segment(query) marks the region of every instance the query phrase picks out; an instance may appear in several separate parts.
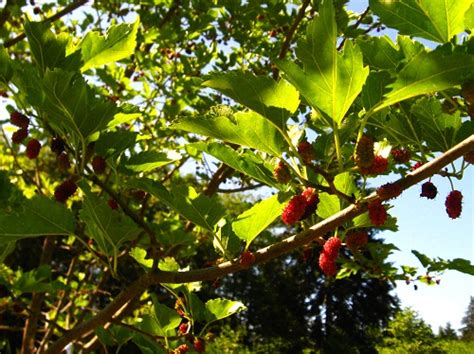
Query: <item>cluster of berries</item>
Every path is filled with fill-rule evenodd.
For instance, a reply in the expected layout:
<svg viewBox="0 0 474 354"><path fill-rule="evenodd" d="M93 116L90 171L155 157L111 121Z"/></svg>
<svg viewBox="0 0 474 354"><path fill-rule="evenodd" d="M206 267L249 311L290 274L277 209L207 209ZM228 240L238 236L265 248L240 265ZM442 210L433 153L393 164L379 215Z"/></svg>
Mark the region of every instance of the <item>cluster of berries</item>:
<svg viewBox="0 0 474 354"><path fill-rule="evenodd" d="M15 144L20 144L28 137L29 133L28 127L30 122L29 118L19 112L15 111L10 114L10 123L20 128L12 134L12 142ZM36 159L38 156L41 149L41 145L39 141L33 138L28 141L26 148L26 154L29 159Z"/></svg>
<svg viewBox="0 0 474 354"><path fill-rule="evenodd" d="M356 147L355 158L356 165L357 165L361 174L366 175L378 175L386 172L388 167L388 159L382 156L374 154L374 142L371 138L364 134L359 140Z"/></svg>
<svg viewBox="0 0 474 354"><path fill-rule="evenodd" d="M448 195L445 200L445 205L448 216L453 219L460 217L462 210L462 202L463 196L461 192L457 190L452 190ZM424 197L428 199L434 199L437 195L438 191L436 186L430 181L423 183L421 189L420 197Z"/></svg>
<svg viewBox="0 0 474 354"><path fill-rule="evenodd" d="M175 305L175 309L179 315L183 318L182 321L178 327L178 334L182 336L187 336L185 337L193 342L193 346L195 351L201 353L205 351L205 345L203 340L199 338L193 338L190 334L191 326L187 318L185 318L186 314L184 310L184 297L179 297L176 301ZM190 346L186 343L179 346L170 353L186 353L190 350Z"/></svg>
<svg viewBox="0 0 474 354"><path fill-rule="evenodd" d="M316 211L319 201L319 197L317 192L314 188L308 187L299 195L297 195L292 198L283 210L282 217L283 222L288 225L292 225L299 221L309 217Z"/></svg>
<svg viewBox="0 0 474 354"><path fill-rule="evenodd" d="M322 251L319 258L319 265L321 269L326 276L332 277L337 274L337 269L336 260L338 256L339 250L342 244L341 240L337 237L330 237L325 243Z"/></svg>

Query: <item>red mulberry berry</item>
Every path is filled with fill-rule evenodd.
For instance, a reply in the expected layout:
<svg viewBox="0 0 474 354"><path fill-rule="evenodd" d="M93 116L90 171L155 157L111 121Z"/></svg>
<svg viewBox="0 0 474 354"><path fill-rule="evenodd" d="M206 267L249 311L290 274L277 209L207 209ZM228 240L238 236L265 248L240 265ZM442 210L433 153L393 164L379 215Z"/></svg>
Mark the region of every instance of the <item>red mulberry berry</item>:
<svg viewBox="0 0 474 354"><path fill-rule="evenodd" d="M106 163L105 159L101 156L95 156L92 162L92 166L95 174L102 174L105 172L106 168Z"/></svg>
<svg viewBox="0 0 474 354"><path fill-rule="evenodd" d="M381 156L378 155L374 157L373 162L371 166L367 168L360 168L360 172L365 175L378 175L383 173L386 172L388 165L388 159L385 158Z"/></svg>
<svg viewBox="0 0 474 354"><path fill-rule="evenodd" d="M326 276L332 277L336 275L337 273L337 266L335 260L329 257L326 253L322 252L320 255L319 260L319 266L320 268Z"/></svg>
<svg viewBox="0 0 474 354"><path fill-rule="evenodd" d="M183 354L187 353L190 349L188 345L189 344L182 344L176 349L176 353L179 354Z"/></svg>
<svg viewBox="0 0 474 354"><path fill-rule="evenodd" d="M357 231L355 232L351 232L346 235L346 239L345 239L347 247L351 250L356 250L360 248L365 246L368 242L368 233L364 231Z"/></svg>
<svg viewBox="0 0 474 354"><path fill-rule="evenodd" d="M462 210L462 202L463 196L461 192L456 190L452 190L447 197L445 202L446 210L450 218L454 219L458 218L461 214Z"/></svg>
<svg viewBox="0 0 474 354"><path fill-rule="evenodd" d="M298 144L297 149L302 161L304 165L310 165L315 158L314 152L313 148L311 144L305 140L306 141L302 141Z"/></svg>
<svg viewBox="0 0 474 354"><path fill-rule="evenodd" d="M330 237L325 243L323 247L323 253L325 253L329 258L334 260L337 258L339 250L341 246L341 241L342 240L337 237Z"/></svg>
<svg viewBox="0 0 474 354"><path fill-rule="evenodd" d="M26 150L26 154L29 159L36 159L38 156L41 149L41 145L39 141L35 139L32 139L28 142Z"/></svg>
<svg viewBox="0 0 474 354"><path fill-rule="evenodd" d="M422 166L424 163L420 161L416 162L411 168L411 171L414 171Z"/></svg>
<svg viewBox="0 0 474 354"><path fill-rule="evenodd" d="M287 165L282 161L280 161L273 171L274 173L275 179L280 183L285 184L289 182L291 180L291 176L290 171Z"/></svg>
<svg viewBox="0 0 474 354"><path fill-rule="evenodd" d="M60 169L65 171L69 169L71 166L69 158L67 154L68 153L63 152L57 156L57 162Z"/></svg>
<svg viewBox="0 0 474 354"><path fill-rule="evenodd" d="M181 323L178 328L179 333L183 335L187 334L188 332L188 327L189 327L188 323Z"/></svg>
<svg viewBox="0 0 474 354"><path fill-rule="evenodd" d="M429 199L434 199L436 196L438 192L436 187L433 183L429 182L425 182L422 186L422 191L420 195L420 197L425 197Z"/></svg>
<svg viewBox="0 0 474 354"><path fill-rule="evenodd" d="M73 180L69 179L64 182L57 187L56 188L54 193L55 199L59 202L63 203L77 191L77 186L75 182Z"/></svg>
<svg viewBox="0 0 474 354"><path fill-rule="evenodd" d="M205 352L205 348L204 341L198 338L196 338L193 343L193 346L196 351L196 352L201 353Z"/></svg>
<svg viewBox="0 0 474 354"><path fill-rule="evenodd" d="M107 202L109 207L113 210L119 209L118 208L119 206L116 200L111 198Z"/></svg>
<svg viewBox="0 0 474 354"><path fill-rule="evenodd" d="M50 148L52 152L53 152L57 155L61 154L65 149L65 145L64 141L60 138L58 137L52 138Z"/></svg>
<svg viewBox="0 0 474 354"><path fill-rule="evenodd" d="M287 205L283 211L282 215L282 219L285 224L290 225L294 224L299 221L304 214L305 213L305 209L307 205L307 199L301 195L297 195L292 198Z"/></svg>
<svg viewBox="0 0 474 354"><path fill-rule="evenodd" d="M246 251L242 253L240 257L240 264L245 267L250 267L255 261L255 256L252 252L248 251Z"/></svg>
<svg viewBox="0 0 474 354"><path fill-rule="evenodd" d="M467 103L472 104L474 104L474 81L468 81L463 84L461 88L461 95L463 96Z"/></svg>
<svg viewBox="0 0 474 354"><path fill-rule="evenodd" d="M387 183L378 188L376 191L381 200L385 200L392 199L397 197L402 193L402 189L400 185L397 183Z"/></svg>
<svg viewBox="0 0 474 354"><path fill-rule="evenodd" d="M403 164L409 162L409 161L411 157L411 153L409 150L405 149L392 149L391 152L391 154L393 158L396 163Z"/></svg>
<svg viewBox="0 0 474 354"><path fill-rule="evenodd" d="M30 121L29 118L19 112L15 111L13 112L12 112L10 116L10 120L11 124L12 124L19 127L23 129L27 129L29 125Z"/></svg>
<svg viewBox="0 0 474 354"><path fill-rule="evenodd" d="M369 217L373 225L378 226L380 226L384 224L387 218L387 213L385 207L380 203L382 202L378 199L368 204L368 207Z"/></svg>
<svg viewBox="0 0 474 354"><path fill-rule="evenodd" d="M316 211L319 201L319 197L318 193L314 188L308 187L300 194L305 197L307 202L307 204L305 208L305 211L301 218L301 220L305 219L309 217Z"/></svg>
<svg viewBox="0 0 474 354"><path fill-rule="evenodd" d="M369 136L363 135L359 140L357 144L356 149L355 159L356 163L359 168L368 168L373 165L374 157L374 142Z"/></svg>
<svg viewBox="0 0 474 354"><path fill-rule="evenodd" d="M474 165L474 150L471 150L471 151L465 154L464 156L464 160L469 163Z"/></svg>
<svg viewBox="0 0 474 354"><path fill-rule="evenodd" d="M12 142L16 144L20 144L28 135L29 133L28 129L24 128L23 128L14 132L12 136Z"/></svg>
<svg viewBox="0 0 474 354"><path fill-rule="evenodd" d="M132 192L132 195L135 200L139 202L143 201L146 195L146 192L142 190L136 190Z"/></svg>

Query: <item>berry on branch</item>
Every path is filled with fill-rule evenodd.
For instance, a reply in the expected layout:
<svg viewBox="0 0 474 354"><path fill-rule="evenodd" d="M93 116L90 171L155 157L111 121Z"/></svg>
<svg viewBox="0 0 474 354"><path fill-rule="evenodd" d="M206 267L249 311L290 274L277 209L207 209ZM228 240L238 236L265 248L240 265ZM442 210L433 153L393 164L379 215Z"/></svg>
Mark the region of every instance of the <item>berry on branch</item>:
<svg viewBox="0 0 474 354"><path fill-rule="evenodd" d="M55 137L53 138L52 138L50 147L51 151L58 155L62 153L65 149L65 145L64 141L60 138L59 137Z"/></svg>
<svg viewBox="0 0 474 354"><path fill-rule="evenodd" d="M356 232L351 232L346 235L346 239L345 239L347 247L352 251L353 251L365 246L368 242L368 233L365 231L354 231Z"/></svg>
<svg viewBox="0 0 474 354"><path fill-rule="evenodd" d="M304 140L305 141L302 141L298 144L297 149L302 161L304 165L310 165L315 158L314 151L312 146L308 141Z"/></svg>
<svg viewBox="0 0 474 354"><path fill-rule="evenodd" d="M392 149L391 152L391 154L393 158L396 163L403 164L409 162L410 158L411 158L411 154L410 150L404 149Z"/></svg>
<svg viewBox="0 0 474 354"><path fill-rule="evenodd" d="M255 256L252 252L247 250L242 253L240 257L240 264L245 267L250 267L255 261Z"/></svg>
<svg viewBox="0 0 474 354"><path fill-rule="evenodd" d="M356 147L355 159L356 163L359 168L368 168L373 165L374 157L374 142L369 136L363 135L359 140Z"/></svg>
<svg viewBox="0 0 474 354"><path fill-rule="evenodd" d="M422 185L422 191L420 195L420 197L425 197L428 199L434 199L438 193L437 188L433 183L428 181L423 184Z"/></svg>
<svg viewBox="0 0 474 354"><path fill-rule="evenodd" d="M317 190L311 187L307 187L302 193L301 195L305 197L306 199L307 204L305 208L304 214L302 215L301 220L305 219L309 217L316 211L319 201L319 196Z"/></svg>
<svg viewBox="0 0 474 354"><path fill-rule="evenodd" d="M387 218L387 213L385 208L381 203L380 199L376 199L368 204L368 207L369 217L373 225L378 226L380 226L384 224Z"/></svg>
<svg viewBox="0 0 474 354"><path fill-rule="evenodd" d="M13 111L10 116L10 120L11 124L12 124L23 129L27 129L29 125L30 121L28 117L27 117L21 113L16 111Z"/></svg>
<svg viewBox="0 0 474 354"><path fill-rule="evenodd" d="M323 247L323 253L325 253L328 257L332 259L336 259L338 255L338 253L342 243L340 238L333 236L328 239L325 243Z"/></svg>
<svg viewBox="0 0 474 354"><path fill-rule="evenodd" d="M23 128L14 132L12 136L12 142L15 144L20 144L28 135L29 134L28 129L24 128Z"/></svg>
<svg viewBox="0 0 474 354"><path fill-rule="evenodd" d="M75 182L71 179L69 179L64 182L57 187L56 188L54 193L55 199L59 202L63 203L67 201L77 190L77 186Z"/></svg>
<svg viewBox="0 0 474 354"><path fill-rule="evenodd" d="M201 353L205 352L205 346L204 341L198 338L195 338L194 343L193 341L193 346L196 351L196 352Z"/></svg>
<svg viewBox="0 0 474 354"><path fill-rule="evenodd" d="M95 156L92 162L92 166L95 174L103 174L105 171L106 167L106 163L105 159L101 156Z"/></svg>
<svg viewBox="0 0 474 354"><path fill-rule="evenodd" d="M326 253L322 252L321 253L319 259L319 266L320 268L326 276L332 277L336 275L337 273L337 266L335 260L329 257Z"/></svg>
<svg viewBox="0 0 474 354"><path fill-rule="evenodd" d="M281 161L280 160L278 164L275 168L273 172L274 172L275 179L280 183L284 184L288 183L291 179L291 176L290 171L288 167L285 162Z"/></svg>
<svg viewBox="0 0 474 354"><path fill-rule="evenodd" d="M305 209L307 205L307 199L302 195L295 195L289 202L284 209L282 215L282 219L285 224L290 225L294 224L300 220L305 213Z"/></svg>
<svg viewBox="0 0 474 354"><path fill-rule="evenodd" d="M36 159L38 156L41 149L41 145L39 141L36 139L32 139L28 142L26 150L26 154L29 159Z"/></svg>
<svg viewBox="0 0 474 354"><path fill-rule="evenodd" d="M403 191L401 186L397 183L386 183L377 189L376 191L380 199L384 200L393 199L399 196L402 192Z"/></svg>
<svg viewBox="0 0 474 354"><path fill-rule="evenodd" d="M458 218L461 214L462 210L462 202L463 196L461 192L457 190L454 190L450 192L446 198L445 204L446 210L447 213L450 218L454 219Z"/></svg>
<svg viewBox="0 0 474 354"><path fill-rule="evenodd" d="M108 206L113 210L119 209L118 208L119 206L116 200L111 198L107 201Z"/></svg>

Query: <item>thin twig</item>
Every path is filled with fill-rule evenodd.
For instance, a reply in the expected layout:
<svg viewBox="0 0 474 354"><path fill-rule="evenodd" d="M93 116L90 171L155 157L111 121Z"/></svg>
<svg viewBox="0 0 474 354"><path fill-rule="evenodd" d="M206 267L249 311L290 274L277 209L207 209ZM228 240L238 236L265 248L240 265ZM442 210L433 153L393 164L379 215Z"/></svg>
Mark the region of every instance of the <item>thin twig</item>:
<svg viewBox="0 0 474 354"><path fill-rule="evenodd" d="M278 57L279 59L283 59L288 51L290 47L292 41L297 28L304 17L306 9L310 2L310 0L305 0L301 6L296 17L291 26L286 34L285 39L280 50ZM276 67L273 71L273 79L276 80L279 74L279 71Z"/></svg>
<svg viewBox="0 0 474 354"><path fill-rule="evenodd" d="M72 3L64 8L64 9L49 17L44 20L43 22L52 22L72 12L76 9L80 7L88 2L88 0L77 0ZM26 36L24 32L19 35L7 41L3 44L3 47L6 48L10 47L14 45L25 38L26 38Z"/></svg>

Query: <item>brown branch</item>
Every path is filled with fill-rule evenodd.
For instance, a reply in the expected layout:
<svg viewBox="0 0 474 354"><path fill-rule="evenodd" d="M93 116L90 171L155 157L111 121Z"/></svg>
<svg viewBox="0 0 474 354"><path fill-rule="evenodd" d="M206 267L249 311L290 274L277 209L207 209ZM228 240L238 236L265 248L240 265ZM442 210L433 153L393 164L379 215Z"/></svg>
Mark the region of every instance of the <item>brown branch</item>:
<svg viewBox="0 0 474 354"><path fill-rule="evenodd" d="M297 28L304 17L306 9L310 2L310 0L305 0L301 6L296 17L295 17L294 21L286 34L285 39L279 52L278 59L283 59L290 47L290 45ZM273 71L273 79L276 80L279 74L279 71L276 67Z"/></svg>
<svg viewBox="0 0 474 354"><path fill-rule="evenodd" d="M34 292L32 298L31 306L30 311L30 315L26 321L23 333L21 352L19 353L24 354L33 353L35 350L35 340L37 329L38 322L41 317L41 309L44 299L45 293ZM40 261L40 265L49 264L51 261L52 255L54 248L55 243L53 237L48 236L44 239L42 252Z"/></svg>
<svg viewBox="0 0 474 354"><path fill-rule="evenodd" d="M96 328L109 322L115 317L119 316L118 312L129 302L144 291L150 286L162 283L184 283L209 280L214 280L220 277L246 269L236 260L235 260L230 262L225 262L213 267L205 268L182 272L169 272L161 271L145 274L125 289L107 306L94 317L70 330L50 347L47 353L52 354L60 353L66 345L81 338L84 334L89 333ZM375 192L356 204L351 205L330 217L295 235L289 237L277 243L259 250L255 254L255 264L259 264L287 253L316 239L320 239L323 235L366 211L368 202L378 198ZM431 176L461 156L474 149L474 136L471 136L440 156L427 163L408 175L396 181L402 188L406 189Z"/></svg>
<svg viewBox="0 0 474 354"><path fill-rule="evenodd" d="M72 12L76 9L80 7L88 2L88 0L77 0L72 3L64 8L64 9L49 17L44 20L43 22L52 22ZM7 41L3 44L3 47L6 48L10 47L14 45L25 38L26 36L24 32L19 35Z"/></svg>
<svg viewBox="0 0 474 354"><path fill-rule="evenodd" d="M365 17L366 17L370 10L370 7L367 7L365 11L361 14L356 22L353 27L354 27L355 30L362 22ZM337 48L338 52L343 47L347 37L344 37L341 42Z"/></svg>

